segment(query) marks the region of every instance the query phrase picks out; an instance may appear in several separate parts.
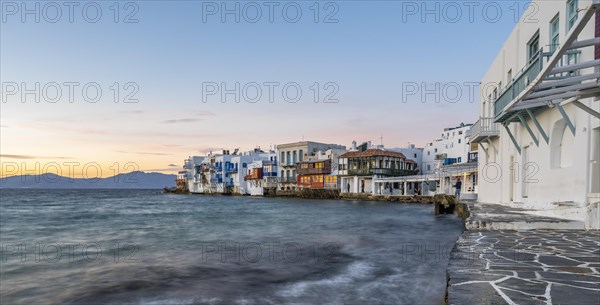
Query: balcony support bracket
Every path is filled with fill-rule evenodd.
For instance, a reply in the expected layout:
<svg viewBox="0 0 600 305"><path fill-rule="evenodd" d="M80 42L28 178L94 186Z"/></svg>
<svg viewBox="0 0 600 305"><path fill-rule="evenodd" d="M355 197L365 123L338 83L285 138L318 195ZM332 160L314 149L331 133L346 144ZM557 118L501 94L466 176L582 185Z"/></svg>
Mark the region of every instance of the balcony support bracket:
<svg viewBox="0 0 600 305"><path fill-rule="evenodd" d="M539 147L539 141L535 135L534 134L527 122L523 116L524 115L519 114L518 117L521 123L526 129L531 137L535 144Z"/></svg>
<svg viewBox="0 0 600 305"><path fill-rule="evenodd" d="M560 104L555 104L555 106L559 111L563 117L567 125L571 131L574 136L575 136L576 132L576 129L574 125L570 119L568 115L564 109Z"/></svg>
<svg viewBox="0 0 600 305"><path fill-rule="evenodd" d="M600 119L600 113L589 107L585 105L579 101L573 101L572 104L583 110L599 119Z"/></svg>
<svg viewBox="0 0 600 305"><path fill-rule="evenodd" d="M494 153L494 154L498 154L497 153L496 147L493 144L489 138L488 138L485 140L488 144L488 148L491 147Z"/></svg>
<svg viewBox="0 0 600 305"><path fill-rule="evenodd" d="M533 113L530 109L526 109L526 111L529 116L532 120L534 124L547 144L549 144L549 137L543 129L539 122Z"/></svg>
<svg viewBox="0 0 600 305"><path fill-rule="evenodd" d="M489 149L489 144L488 142L488 146L487 149L484 145L481 145L482 150L485 154L487 159L488 158L489 160L488 147ZM483 142L481 143L483 144Z"/></svg>
<svg viewBox="0 0 600 305"><path fill-rule="evenodd" d="M517 142L515 138L509 128L508 125L503 125L508 134L516 149L520 156L521 152L521 148Z"/></svg>

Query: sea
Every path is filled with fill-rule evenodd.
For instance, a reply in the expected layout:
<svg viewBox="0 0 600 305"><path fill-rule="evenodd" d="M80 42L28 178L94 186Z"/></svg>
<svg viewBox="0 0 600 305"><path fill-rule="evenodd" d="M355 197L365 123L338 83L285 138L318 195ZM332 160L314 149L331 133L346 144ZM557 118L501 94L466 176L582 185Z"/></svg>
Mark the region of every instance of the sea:
<svg viewBox="0 0 600 305"><path fill-rule="evenodd" d="M363 201L252 197L244 196L162 194L160 190L74 190L0 189L0 304L145 304L149 305L192 304L412 304L442 304L445 292L447 263L453 246L464 228L457 216L434 216L432 206L425 204L403 204Z"/></svg>

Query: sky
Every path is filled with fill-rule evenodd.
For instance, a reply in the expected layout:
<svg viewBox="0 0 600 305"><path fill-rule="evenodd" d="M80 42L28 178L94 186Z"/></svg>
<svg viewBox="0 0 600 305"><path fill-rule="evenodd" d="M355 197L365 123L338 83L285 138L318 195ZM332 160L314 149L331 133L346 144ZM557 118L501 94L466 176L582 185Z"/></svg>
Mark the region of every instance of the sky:
<svg viewBox="0 0 600 305"><path fill-rule="evenodd" d="M37 171L66 173L69 168L76 177L92 168L93 175L104 176L136 170L172 173L180 170L184 158L226 148L248 150L259 146L264 149L283 143L306 140L350 145L352 141L370 141L390 147L403 147L410 143L421 146L437 138L444 128L478 120L478 83L527 6L527 1L470 2L434 1L279 1L263 2L181 1L77 2L72 7L68 2L2 1L0 8L0 138L1 176Z"/></svg>

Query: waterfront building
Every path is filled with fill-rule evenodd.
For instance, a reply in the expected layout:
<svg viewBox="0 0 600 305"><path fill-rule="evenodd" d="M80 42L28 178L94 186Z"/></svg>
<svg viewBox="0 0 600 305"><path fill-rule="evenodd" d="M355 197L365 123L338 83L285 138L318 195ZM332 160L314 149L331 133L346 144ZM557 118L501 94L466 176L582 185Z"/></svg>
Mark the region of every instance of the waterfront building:
<svg viewBox="0 0 600 305"><path fill-rule="evenodd" d="M182 170L184 171L179 171L176 177L176 190L185 192L188 191L189 191L188 186L188 176L189 172L186 170Z"/></svg>
<svg viewBox="0 0 600 305"><path fill-rule="evenodd" d="M338 172L341 178L341 193L347 193L360 194L365 193L378 194L383 186L376 188L373 185L373 179L381 177L388 177L413 175L418 174L417 163L407 158L401 153L380 148L367 148L363 151L364 147L358 150L346 152L339 157ZM394 190L399 191L401 185L388 185L391 189L390 194L393 194Z"/></svg>
<svg viewBox="0 0 600 305"><path fill-rule="evenodd" d="M346 149L334 148L323 151L317 151L311 156L307 156L307 160L298 162L296 169L298 175L297 184L299 188L314 188L339 189L340 185L338 181L338 170L339 156L348 151Z"/></svg>
<svg viewBox="0 0 600 305"><path fill-rule="evenodd" d="M331 160L327 159L328 160L319 160L303 161L298 163L296 171L298 175L298 179L297 186L304 188L318 188L320 189L325 188L325 183L326 177L331 177L331 172L332 164Z"/></svg>
<svg viewBox="0 0 600 305"><path fill-rule="evenodd" d="M242 195L249 194L248 185L245 176L249 173L248 169L248 165L257 161L260 161L262 167L262 161L271 159L276 158L275 151L264 152L259 148L257 148L252 151L245 152L236 154L231 160L232 165L231 165L229 173L228 173L232 183L232 193Z"/></svg>
<svg viewBox="0 0 600 305"><path fill-rule="evenodd" d="M391 150L401 152L406 156L412 156L419 166L419 174L413 175L390 177L379 176L374 178L373 182L375 186L373 193L377 195L395 195L406 196L417 195L454 194L454 185L459 177L461 181L461 199L470 200L476 199L478 190L477 186L478 180L477 166L478 158L477 145L470 142L471 130L471 124L462 123L458 126L444 129L441 137L429 143L423 148L417 148L412 145L407 148L396 148Z"/></svg>
<svg viewBox="0 0 600 305"><path fill-rule="evenodd" d="M422 174L433 174L437 172L444 166L455 164L468 163L477 161L477 151L476 146L472 147L469 138L471 131L472 124L466 124L462 123L458 126L444 129L440 137L426 144L423 149L422 166Z"/></svg>
<svg viewBox="0 0 600 305"><path fill-rule="evenodd" d="M393 148L389 149L389 150L402 153L406 158L415 162L416 163L420 173L422 172L423 158L423 153L424 149L423 148L419 148L414 144L410 144L406 147L398 148Z"/></svg>
<svg viewBox="0 0 600 305"><path fill-rule="evenodd" d="M338 149L345 150L345 146L334 144L330 144L308 141L297 142L277 145L277 154L279 158L278 179L278 190L296 190L298 187L298 175L296 170L298 162L307 161L309 157L313 157L319 151L326 151L330 149Z"/></svg>
<svg viewBox="0 0 600 305"><path fill-rule="evenodd" d="M277 168L278 164L277 159L277 155L273 150L263 155L258 160L254 159L251 163L248 164L246 175L244 177L245 190L244 194L248 194L254 196L260 196L265 195L268 193L273 194L277 184Z"/></svg>
<svg viewBox="0 0 600 305"><path fill-rule="evenodd" d="M587 228L600 228L600 104L600 0L578 0L542 1L534 0L503 45L481 82L480 118L472 128L472 141L479 144L479 201L488 203L505 204L525 208L534 214L564 218L579 221ZM537 21L531 23L528 18L533 15Z"/></svg>
<svg viewBox="0 0 600 305"><path fill-rule="evenodd" d="M437 177L435 187L435 192L432 184L428 184L424 187L432 193L454 194L454 185L459 177L461 181L461 199L476 199L478 192L478 148L477 143L471 142L472 124L466 124L462 123L458 126L444 129L439 138L429 143L424 147L422 171L424 175L432 175Z"/></svg>
<svg viewBox="0 0 600 305"><path fill-rule="evenodd" d="M191 157L185 161L184 168L187 172L188 189L192 193L213 193L236 194L246 195L250 193L245 177L248 173L248 165L258 161L263 167L263 161L269 176L273 176L277 169L277 157L274 151L265 152L258 148L251 151L245 152L241 152L237 149L232 153L228 150L223 150L222 153L216 154L211 152L206 156L201 156Z"/></svg>

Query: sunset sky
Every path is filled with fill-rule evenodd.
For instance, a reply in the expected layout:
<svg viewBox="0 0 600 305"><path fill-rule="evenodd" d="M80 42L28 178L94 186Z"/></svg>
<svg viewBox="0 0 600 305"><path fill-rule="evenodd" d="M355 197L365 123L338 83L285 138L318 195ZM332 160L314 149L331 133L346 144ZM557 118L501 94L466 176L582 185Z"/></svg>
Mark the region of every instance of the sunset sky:
<svg viewBox="0 0 600 305"><path fill-rule="evenodd" d="M49 23L42 17L38 24L31 15L23 22L20 15L8 15L5 5L0 26L0 77L2 88L0 119L2 176L16 173L6 165L26 163L28 170L36 169L34 163L53 171L48 163L77 162L79 172L85 163L96 162L102 169L102 176L113 175L115 162L121 172L132 171L124 166L130 161L143 171L175 172L180 169L184 158L223 148L247 150L259 146L266 149L280 143L307 140L336 143L349 146L352 140L379 142L382 135L385 147L399 147L412 143L422 145L438 137L443 128L477 121L479 97L468 100L468 87L462 86L462 97L457 101L436 103L431 95L424 101L419 93L403 99L403 88L408 84L460 84L478 82L515 24L514 2L499 2L502 16L492 23L479 6L474 9L473 20L469 20L467 7L455 2L463 10L458 22L452 23L448 15L442 15L438 23L433 16L407 15L407 4L399 1L361 1L337 2L335 7L320 3L319 22L315 22L313 2L298 2L303 15L296 24L282 19L281 6L275 7L274 21L269 23L266 6L258 22L235 21L233 16L222 22L220 15L207 15L206 5L198 1L135 1L137 12L123 4L116 19L110 2L101 2L102 17L96 24L82 19L81 6L76 7L73 22L69 22L67 7L58 23ZM262 99L255 103L242 100L237 104L230 95L224 102L218 93L203 101L203 83L226 83L230 90L237 81L240 86L258 82L263 90ZM36 81L49 89L37 104L33 95L26 95L24 100L11 84L34 89ZM296 103L285 102L280 89L287 83L298 83L303 95ZM102 90L102 97L95 103L84 100L81 89L87 84L97 84ZM273 104L267 100L265 82L277 82ZM73 103L68 101L66 82L75 82ZM62 98L55 102L51 101L55 94L53 83L60 84ZM335 90L336 103L322 103L325 96ZM319 83L319 104L315 102L313 83ZM122 103L126 96L137 90L130 103ZM115 104L115 83L119 84L119 100ZM324 18L337 19L337 23L323 23ZM138 23L123 23L136 18ZM250 86L249 96L256 95ZM527 2L518 2L521 9Z"/></svg>

